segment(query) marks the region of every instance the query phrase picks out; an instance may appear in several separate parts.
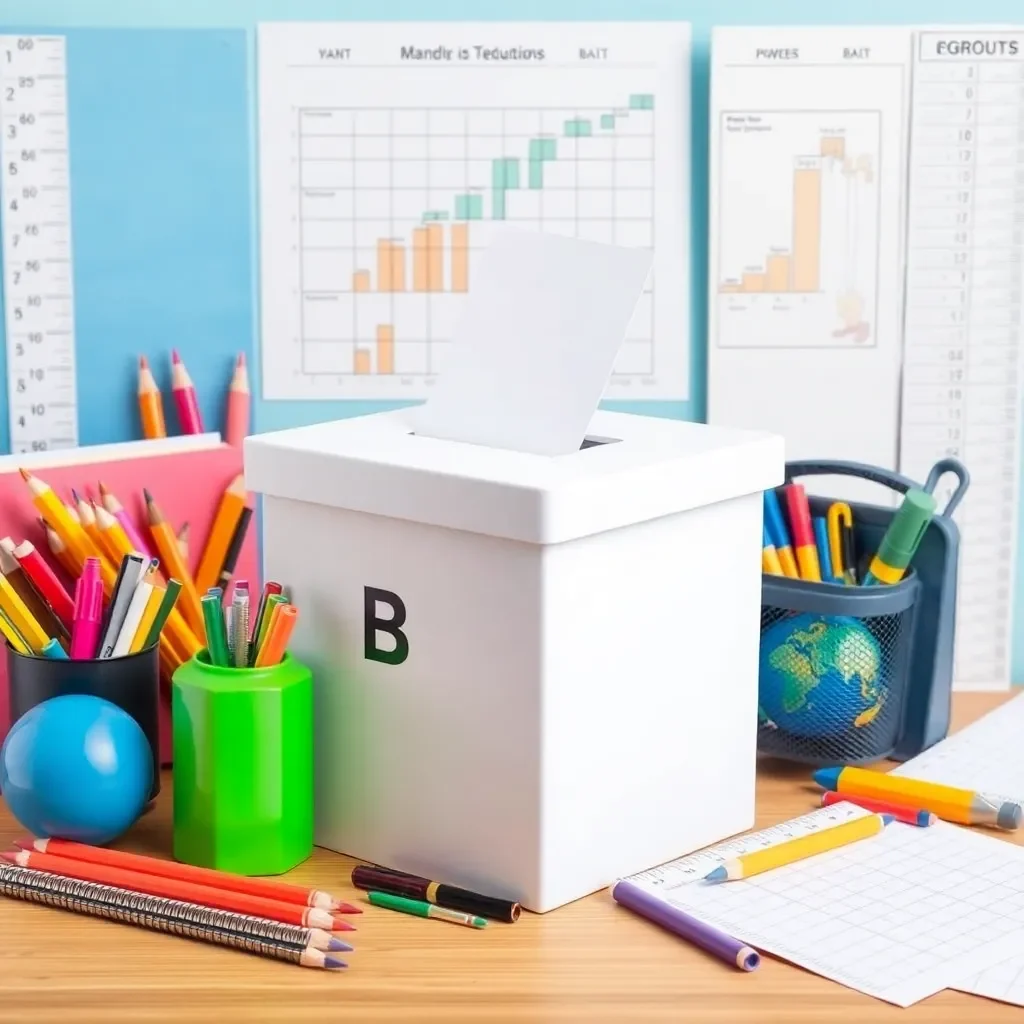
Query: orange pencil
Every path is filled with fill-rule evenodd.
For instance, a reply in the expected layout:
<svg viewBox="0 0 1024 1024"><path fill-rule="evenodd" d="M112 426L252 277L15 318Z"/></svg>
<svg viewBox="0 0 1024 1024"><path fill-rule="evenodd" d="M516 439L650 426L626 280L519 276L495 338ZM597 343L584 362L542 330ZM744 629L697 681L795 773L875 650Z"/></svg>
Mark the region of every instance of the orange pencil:
<svg viewBox="0 0 1024 1024"><path fill-rule="evenodd" d="M81 497L76 490L72 488L73 509L78 521L91 541L105 555L107 554L103 547L96 524L96 518L92 505Z"/></svg>
<svg viewBox="0 0 1024 1024"><path fill-rule="evenodd" d="M190 523L186 521L176 535L177 544L182 557L187 562L189 558L189 545Z"/></svg>
<svg viewBox="0 0 1024 1024"><path fill-rule="evenodd" d="M241 876L212 869L54 838L44 839L29 838L16 841L16 845L22 848L95 864L100 864L222 889L276 900L298 906L316 907L324 910L349 914L362 913L362 909L335 899L330 893L273 879Z"/></svg>
<svg viewBox="0 0 1024 1024"><path fill-rule="evenodd" d="M168 576L176 578L182 583L182 614L196 636L202 640L205 636L205 624L198 590L177 546L177 539L149 491L144 488L144 494L150 530L157 548L161 562Z"/></svg>
<svg viewBox="0 0 1024 1024"><path fill-rule="evenodd" d="M82 563L76 562L64 543L56 532L43 518L39 516L38 521L45 534L48 548L71 579L74 580L80 574Z"/></svg>
<svg viewBox="0 0 1024 1024"><path fill-rule="evenodd" d="M145 355L139 357L138 390L138 402L142 429L144 438L148 439L163 438L167 436L161 393L156 383Z"/></svg>
<svg viewBox="0 0 1024 1024"><path fill-rule="evenodd" d="M239 353L228 392L225 419L225 440L230 445L240 448L245 437L250 431L250 404L251 400L247 369L244 353Z"/></svg>
<svg viewBox="0 0 1024 1024"><path fill-rule="evenodd" d="M196 588L202 595L217 584L222 567L238 522L247 499L243 474L239 474L231 482L222 497L202 555L195 579Z"/></svg>
<svg viewBox="0 0 1024 1024"><path fill-rule="evenodd" d="M116 886L151 895L190 902L225 911L250 915L304 927L316 927L328 930L354 930L353 926L332 916L330 912L314 907L302 907L265 898L227 891L176 879L166 878L34 851L22 850L16 853L1 853L0 857L9 862L41 871L101 884Z"/></svg>
<svg viewBox="0 0 1024 1024"><path fill-rule="evenodd" d="M275 608L264 642L260 649L255 662L255 667L273 666L279 663L284 655L296 622L298 611L294 605L284 604Z"/></svg>

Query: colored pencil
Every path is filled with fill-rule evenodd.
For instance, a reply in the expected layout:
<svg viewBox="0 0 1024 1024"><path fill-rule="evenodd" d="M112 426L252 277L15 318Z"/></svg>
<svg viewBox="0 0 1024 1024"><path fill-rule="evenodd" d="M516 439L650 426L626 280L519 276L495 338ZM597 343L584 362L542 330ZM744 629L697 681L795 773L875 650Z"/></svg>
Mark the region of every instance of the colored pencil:
<svg viewBox="0 0 1024 1024"><path fill-rule="evenodd" d="M513 923L519 919L522 908L518 902L483 895L461 888L440 883L420 876L369 865L358 865L352 872L351 879L354 886L363 890L383 892L431 903L450 909L509 923Z"/></svg>
<svg viewBox="0 0 1024 1024"><path fill-rule="evenodd" d="M44 839L25 838L16 841L17 846L76 860L171 878L235 892L262 897L300 906L347 914L362 913L361 909L337 899L328 892L267 878L247 877L177 862L54 838Z"/></svg>
<svg viewBox="0 0 1024 1024"><path fill-rule="evenodd" d="M207 640L207 650L210 662L213 666L229 667L231 663L223 612L219 598L210 594L202 595L201 602L204 614Z"/></svg>
<svg viewBox="0 0 1024 1024"><path fill-rule="evenodd" d="M704 877L706 882L726 882L746 878L866 839L878 836L893 819L891 815L870 814L832 827L733 858L727 859Z"/></svg>
<svg viewBox="0 0 1024 1024"><path fill-rule="evenodd" d="M273 623L278 608L288 604L286 596L282 593L272 594L268 597L264 616L260 624L258 633L251 647L256 647L251 656L251 661L254 666L257 657L265 642L268 631Z"/></svg>
<svg viewBox="0 0 1024 1024"><path fill-rule="evenodd" d="M34 504L40 515L44 517L49 526L58 534L66 547L70 550L77 564L83 564L86 557L99 555L93 543L86 534L81 524L73 519L67 509L49 485L26 470L20 469L20 474L28 487Z"/></svg>
<svg viewBox="0 0 1024 1024"><path fill-rule="evenodd" d="M375 891L370 891L366 896L372 905L416 916L435 919L475 928L484 928L487 924L486 918L449 909L427 902Z"/></svg>
<svg viewBox="0 0 1024 1024"><path fill-rule="evenodd" d="M48 563L35 548L31 541L26 540L12 549L13 556L38 595L49 607L54 615L63 625L66 631L70 630L74 611L73 600ZM5 542L9 538L4 538L0 543L3 550L7 550Z"/></svg>
<svg viewBox="0 0 1024 1024"><path fill-rule="evenodd" d="M48 643L50 636L35 618L5 576L0 575L0 608L27 643L33 652L38 652Z"/></svg>
<svg viewBox="0 0 1024 1024"><path fill-rule="evenodd" d="M335 970L345 968L345 962L328 954L353 948L322 929L304 929L246 915L212 909L192 902L154 897L122 887L99 884L4 863L0 865L0 894L22 900L244 951L306 967ZM2 854L5 861L14 855Z"/></svg>
<svg viewBox="0 0 1024 1024"><path fill-rule="evenodd" d="M938 816L926 810L901 805L887 801L881 801L829 791L822 793L821 806L830 806L837 803L848 802L869 811L891 815L895 820L920 827L929 827L939 820Z"/></svg>
<svg viewBox="0 0 1024 1024"><path fill-rule="evenodd" d="M182 585L182 613L191 630L201 639L204 635L204 625L198 590L177 546L177 540L166 519L147 488L144 493L150 531L154 539L162 564L168 573L180 581Z"/></svg>
<svg viewBox="0 0 1024 1024"><path fill-rule="evenodd" d="M72 489L73 506L68 510L73 512L76 518L91 541L100 551L105 553L96 523L95 512L91 504L83 499L76 490Z"/></svg>
<svg viewBox="0 0 1024 1024"><path fill-rule="evenodd" d="M160 608L166 596L166 586L153 583L150 588L147 602L130 645L128 654L136 653L147 646L147 641Z"/></svg>
<svg viewBox="0 0 1024 1024"><path fill-rule="evenodd" d="M138 387L137 394L143 437L147 439L163 438L167 436L161 393L152 374L147 358L143 355L139 357Z"/></svg>
<svg viewBox="0 0 1024 1024"><path fill-rule="evenodd" d="M48 548L71 579L76 579L80 569L80 564L75 561L74 557L56 532L42 517L38 517L38 522L44 533Z"/></svg>
<svg viewBox="0 0 1024 1024"><path fill-rule="evenodd" d="M20 866L100 884L117 886L154 896L191 902L214 909L250 915L301 927L314 927L326 930L354 930L353 926L336 918L329 912L319 908L302 907L277 900L200 885L188 881L126 870L114 866L90 863L28 850L22 850L16 853L0 855Z"/></svg>
<svg viewBox="0 0 1024 1024"><path fill-rule="evenodd" d="M195 578L196 588L203 593L216 584L222 569L241 514L247 503L243 474L238 474L230 483L222 496L208 537L203 552Z"/></svg>
<svg viewBox="0 0 1024 1024"><path fill-rule="evenodd" d="M154 553L143 534L118 498L100 480L98 487L101 502L106 511L117 520L123 529L133 548L149 558L154 558Z"/></svg>
<svg viewBox="0 0 1024 1024"><path fill-rule="evenodd" d="M283 589L282 585L275 581L268 581L264 585L252 629L249 662L252 665L258 652L258 644L263 620L266 613L268 600L271 595L280 595Z"/></svg>
<svg viewBox="0 0 1024 1024"><path fill-rule="evenodd" d="M59 583L46 562L36 553L31 573L21 563L16 554L18 548L10 537L0 538L0 572L6 578L40 626L51 635L67 636L67 628L48 602L45 591L50 591L59 603L60 598L50 585L50 577L60 587ZM49 577L41 579L39 588L34 581L33 574L47 573Z"/></svg>
<svg viewBox="0 0 1024 1024"><path fill-rule="evenodd" d="M148 647L159 638L166 622L175 610L175 605L182 588L181 582L175 578L167 579L166 588L148 637L143 646Z"/></svg>
<svg viewBox="0 0 1024 1024"><path fill-rule="evenodd" d="M294 605L286 604L280 606L275 615L255 662L255 667L264 667L279 664L285 653L297 620L298 610Z"/></svg>
<svg viewBox="0 0 1024 1024"><path fill-rule="evenodd" d="M15 651L22 654L27 655L33 653L28 643L0 607L0 632Z"/></svg>
<svg viewBox="0 0 1024 1024"><path fill-rule="evenodd" d="M204 428L195 387L177 350L172 351L172 392L175 402L181 432L185 434L200 434L204 432Z"/></svg>
<svg viewBox="0 0 1024 1024"><path fill-rule="evenodd" d="M189 558L189 545L190 525L187 520L177 533L176 538L179 551L182 557L187 562Z"/></svg>
<svg viewBox="0 0 1024 1024"><path fill-rule="evenodd" d="M250 431L250 406L251 398L245 357L244 353L240 353L237 358L231 382L228 391L225 420L225 440L227 444L240 448L245 437Z"/></svg>
<svg viewBox="0 0 1024 1024"><path fill-rule="evenodd" d="M218 585L224 588L230 582L243 546L245 538L253 513L253 508L247 505L243 508L238 521L218 577Z"/></svg>

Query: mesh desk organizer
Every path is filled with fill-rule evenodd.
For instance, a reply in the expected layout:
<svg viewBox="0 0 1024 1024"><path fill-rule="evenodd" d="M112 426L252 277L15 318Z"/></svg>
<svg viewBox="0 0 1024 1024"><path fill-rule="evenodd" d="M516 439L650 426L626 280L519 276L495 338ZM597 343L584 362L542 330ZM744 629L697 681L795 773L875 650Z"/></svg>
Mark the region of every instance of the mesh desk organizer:
<svg viewBox="0 0 1024 1024"><path fill-rule="evenodd" d="M772 722L759 706L758 751L763 755L817 765L862 764L885 758L907 760L946 737L949 725L953 667L959 539L959 529L951 517L969 485L969 473L959 460L945 457L933 466L922 489L932 493L941 477L951 472L958 482L944 509L938 510L930 522L904 578L897 585L851 586L836 582L813 582L765 574L762 583L761 635L792 614L808 613L818 622L833 625L837 617L855 619L875 637L881 657L876 679L881 693L878 710L870 720L855 726L846 707L831 707L820 700L814 714L818 729L789 731ZM892 471L849 461L794 461L786 464L786 483L808 476L841 475L864 478L902 493L921 485ZM897 509L847 501L853 514L858 581L862 577ZM833 499L808 495L812 516L825 516Z"/></svg>

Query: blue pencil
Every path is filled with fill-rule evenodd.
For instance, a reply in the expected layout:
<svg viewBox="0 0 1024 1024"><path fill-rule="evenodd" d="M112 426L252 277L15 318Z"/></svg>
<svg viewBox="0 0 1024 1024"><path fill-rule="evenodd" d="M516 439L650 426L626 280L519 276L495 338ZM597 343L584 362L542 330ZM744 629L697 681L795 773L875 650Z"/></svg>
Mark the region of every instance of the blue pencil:
<svg viewBox="0 0 1024 1024"><path fill-rule="evenodd" d="M828 540L827 522L825 517L814 517L813 525L820 566L822 581L830 582L836 579L832 567L830 550Z"/></svg>

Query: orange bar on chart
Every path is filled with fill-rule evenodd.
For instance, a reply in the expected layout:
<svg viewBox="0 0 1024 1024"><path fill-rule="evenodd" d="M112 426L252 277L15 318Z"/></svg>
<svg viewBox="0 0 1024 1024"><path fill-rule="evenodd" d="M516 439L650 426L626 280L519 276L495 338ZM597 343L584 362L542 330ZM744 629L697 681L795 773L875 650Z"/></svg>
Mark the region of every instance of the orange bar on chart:
<svg viewBox="0 0 1024 1024"><path fill-rule="evenodd" d="M790 287L789 277L790 273L790 258L786 255L769 255L766 260L766 290L773 292L784 292L789 291Z"/></svg>
<svg viewBox="0 0 1024 1024"><path fill-rule="evenodd" d="M400 292L405 290L405 252L404 247L392 242L390 248L391 260L390 264L391 270L391 291Z"/></svg>
<svg viewBox="0 0 1024 1024"><path fill-rule="evenodd" d="M377 249L377 290L387 292L404 290L404 250L389 239L379 239Z"/></svg>
<svg viewBox="0 0 1024 1024"><path fill-rule="evenodd" d="M831 157L842 160L845 156L846 151L845 142L845 138L841 136L826 136L821 138L820 143L820 154L824 157Z"/></svg>
<svg viewBox="0 0 1024 1024"><path fill-rule="evenodd" d="M352 282L352 290L355 292L368 292L370 289L370 273L365 270L358 270L354 272Z"/></svg>
<svg viewBox="0 0 1024 1024"><path fill-rule="evenodd" d="M451 292L468 292L468 224L452 224L451 229Z"/></svg>
<svg viewBox="0 0 1024 1024"><path fill-rule="evenodd" d="M742 291L747 292L761 292L765 291L766 275L762 273L743 273Z"/></svg>
<svg viewBox="0 0 1024 1024"><path fill-rule="evenodd" d="M354 373L359 374L369 374L371 371L370 352L363 349L356 349L354 353Z"/></svg>
<svg viewBox="0 0 1024 1024"><path fill-rule="evenodd" d="M438 224L427 225L428 291L443 291L444 287L443 261L444 251L444 230L442 225Z"/></svg>
<svg viewBox="0 0 1024 1024"><path fill-rule="evenodd" d="M377 326L376 336L377 356L377 373L382 374L390 374L394 372L394 329L392 325L382 325Z"/></svg>
<svg viewBox="0 0 1024 1024"><path fill-rule="evenodd" d="M821 168L797 168L794 172L794 207L791 288L797 292L816 292L819 288L820 272L821 216Z"/></svg>
<svg viewBox="0 0 1024 1024"><path fill-rule="evenodd" d="M737 283L730 281L719 286L719 292L725 294L729 294L741 292L742 290L741 286Z"/></svg>
<svg viewBox="0 0 1024 1024"><path fill-rule="evenodd" d="M427 232L426 228L417 228L412 231L413 239L413 290L418 291L428 291L428 269Z"/></svg>

